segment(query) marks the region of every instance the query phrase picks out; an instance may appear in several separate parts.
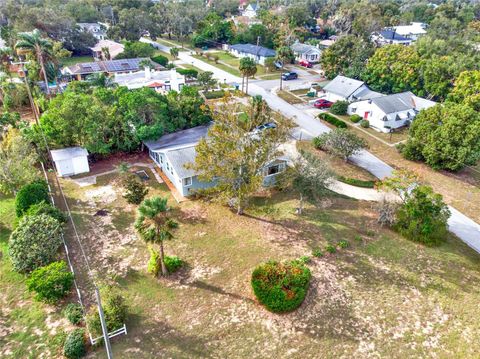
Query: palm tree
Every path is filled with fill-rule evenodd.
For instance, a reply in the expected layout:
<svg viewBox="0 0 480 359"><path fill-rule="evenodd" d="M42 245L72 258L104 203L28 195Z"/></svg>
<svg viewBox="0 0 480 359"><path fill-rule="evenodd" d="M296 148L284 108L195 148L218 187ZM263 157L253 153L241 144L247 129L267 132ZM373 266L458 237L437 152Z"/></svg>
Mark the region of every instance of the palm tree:
<svg viewBox="0 0 480 359"><path fill-rule="evenodd" d="M254 60L248 57L245 57L240 59L239 69L242 74L242 92L244 89L244 81L245 77L247 78L247 82L246 93L248 93L248 78L254 75L257 71L257 69L256 64Z"/></svg>
<svg viewBox="0 0 480 359"><path fill-rule="evenodd" d="M18 36L19 39L14 47L21 52L30 54L35 57L40 65L42 74L45 82L47 94L49 94L48 80L45 66L45 62L52 57L53 47L52 42L48 39L42 37L40 32L37 28L31 32L23 33L19 33Z"/></svg>
<svg viewBox="0 0 480 359"><path fill-rule="evenodd" d="M160 254L159 259L163 277L167 275L167 271L164 260L164 243L165 241L173 238L172 230L178 227L178 223L173 220L169 217L169 213L170 209L167 205L167 198L154 197L149 199L145 199L139 206L138 211L138 215L135 224L135 228L143 239L148 243L158 244L160 247Z"/></svg>
<svg viewBox="0 0 480 359"><path fill-rule="evenodd" d="M280 90L282 90L282 79L284 64L291 59L292 55L292 51L290 47L286 46L282 46L277 50L277 54L276 59L281 63L281 67L280 86Z"/></svg>
<svg viewBox="0 0 480 359"><path fill-rule="evenodd" d="M179 49L175 47L170 49L170 53L174 60L177 59L177 58L179 54Z"/></svg>

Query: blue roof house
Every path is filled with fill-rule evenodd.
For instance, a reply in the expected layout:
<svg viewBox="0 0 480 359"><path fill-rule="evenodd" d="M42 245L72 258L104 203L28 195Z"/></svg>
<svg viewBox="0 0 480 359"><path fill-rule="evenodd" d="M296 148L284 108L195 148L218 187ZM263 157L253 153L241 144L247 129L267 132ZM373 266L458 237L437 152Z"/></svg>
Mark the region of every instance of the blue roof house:
<svg viewBox="0 0 480 359"><path fill-rule="evenodd" d="M276 51L271 49L260 46L249 44L237 44L229 46L229 51L233 56L241 58L245 57L249 57L253 59L257 63L264 65L266 58L270 57L275 58L276 54Z"/></svg>
<svg viewBox="0 0 480 359"><path fill-rule="evenodd" d="M145 146L148 148L150 157L183 197L187 197L194 194L197 190L210 188L215 185L215 181L207 182L203 182L198 179L198 173L194 170L186 167L187 164L194 163L196 155L196 146L201 139L207 136L209 125L204 125L164 135L155 141L144 141ZM264 180L264 185L267 186L274 184L276 175L285 170L288 162L287 157L279 157L267 165L263 170Z"/></svg>

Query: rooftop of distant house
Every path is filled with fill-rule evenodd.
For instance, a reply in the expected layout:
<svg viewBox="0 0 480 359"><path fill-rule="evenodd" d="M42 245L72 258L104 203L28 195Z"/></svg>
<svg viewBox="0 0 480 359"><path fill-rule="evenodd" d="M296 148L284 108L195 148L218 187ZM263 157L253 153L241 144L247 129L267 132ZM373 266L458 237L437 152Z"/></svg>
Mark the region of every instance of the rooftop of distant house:
<svg viewBox="0 0 480 359"><path fill-rule="evenodd" d="M276 54L275 50L274 50L260 46L249 44L237 44L235 45L231 45L230 48L242 53L245 53L263 57L274 57L277 55Z"/></svg>
<svg viewBox="0 0 480 359"><path fill-rule="evenodd" d="M147 58L130 58L132 59L111 60L90 62L86 63L78 63L74 65L64 68L65 72L74 75L87 74L103 72L111 73L120 72L129 72L142 70L140 64L145 61L149 61L152 67L156 69L162 69L163 67L153 62Z"/></svg>

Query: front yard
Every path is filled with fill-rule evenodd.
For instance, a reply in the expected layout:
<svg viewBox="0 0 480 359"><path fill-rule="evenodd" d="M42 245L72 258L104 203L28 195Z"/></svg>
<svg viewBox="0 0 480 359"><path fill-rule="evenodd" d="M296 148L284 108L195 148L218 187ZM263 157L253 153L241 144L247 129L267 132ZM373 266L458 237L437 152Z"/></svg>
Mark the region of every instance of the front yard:
<svg viewBox="0 0 480 359"><path fill-rule="evenodd" d="M121 196L116 173L98 177L97 185L81 187L66 179L63 183L83 239L88 245L88 254L95 269L105 281L116 282L128 300L132 313L127 324L129 334L113 340L113 349L118 357L258 358L279 357L301 358L318 357L377 357L394 358L417 357L476 357L480 351L480 344L476 339L480 333L480 325L477 319L480 272L480 257L452 235L440 248L428 248L408 241L388 229L378 227L371 203L352 200L331 194L316 205L308 205L302 218L293 214L298 203L295 196L288 192L263 193L254 199L254 206L243 216L239 217L223 206L196 200L177 204L164 185L149 178L150 195L168 196L175 217L180 224L175 239L166 244L167 255L176 255L187 262L187 267L165 279L154 278L146 272L148 253L145 243L137 238L133 226L135 207L127 204ZM320 258L313 258L308 265L312 271L313 280L305 302L297 311L282 315L271 314L256 302L250 286L251 272L256 265L270 259L284 260L309 255L317 248L325 254ZM348 240L349 247L329 255L325 250L327 244L337 245L340 240ZM101 348L92 355L99 358L106 356ZM94 215L103 209L102 215Z"/></svg>

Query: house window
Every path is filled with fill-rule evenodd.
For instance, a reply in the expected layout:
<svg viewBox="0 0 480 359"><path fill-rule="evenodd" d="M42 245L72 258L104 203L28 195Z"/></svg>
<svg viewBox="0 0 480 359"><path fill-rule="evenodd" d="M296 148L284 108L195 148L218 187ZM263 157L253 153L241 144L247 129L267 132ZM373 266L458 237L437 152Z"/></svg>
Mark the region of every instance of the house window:
<svg viewBox="0 0 480 359"><path fill-rule="evenodd" d="M192 177L186 177L188 178L184 178L183 181L183 186L187 187L192 185Z"/></svg>
<svg viewBox="0 0 480 359"><path fill-rule="evenodd" d="M352 108L352 112L355 113L356 113L357 108Z"/></svg>
<svg viewBox="0 0 480 359"><path fill-rule="evenodd" d="M283 164L276 164L278 165L273 165L268 167L267 170L267 176L275 175L283 171L284 167Z"/></svg>

